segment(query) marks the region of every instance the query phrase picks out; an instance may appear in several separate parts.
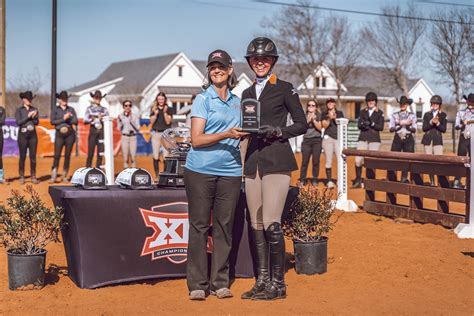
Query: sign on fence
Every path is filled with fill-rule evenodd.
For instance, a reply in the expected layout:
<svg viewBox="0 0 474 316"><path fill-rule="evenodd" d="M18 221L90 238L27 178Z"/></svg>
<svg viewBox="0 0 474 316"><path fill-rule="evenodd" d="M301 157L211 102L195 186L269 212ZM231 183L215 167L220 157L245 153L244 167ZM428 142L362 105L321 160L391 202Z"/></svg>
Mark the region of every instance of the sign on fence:
<svg viewBox="0 0 474 316"><path fill-rule="evenodd" d="M357 125L357 121L349 121L347 128L347 148L356 149L360 132Z"/></svg>

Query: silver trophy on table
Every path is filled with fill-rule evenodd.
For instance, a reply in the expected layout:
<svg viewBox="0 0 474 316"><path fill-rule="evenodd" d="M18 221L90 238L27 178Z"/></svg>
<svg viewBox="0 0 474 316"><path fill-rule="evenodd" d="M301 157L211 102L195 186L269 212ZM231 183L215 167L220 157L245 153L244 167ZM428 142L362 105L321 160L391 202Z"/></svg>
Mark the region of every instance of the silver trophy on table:
<svg viewBox="0 0 474 316"><path fill-rule="evenodd" d="M158 186L179 187L184 187L184 182L183 173L187 155L191 147L191 133L189 127L176 127L174 128L170 128L164 131L161 138L161 143L169 154L165 158L165 170L159 174Z"/></svg>

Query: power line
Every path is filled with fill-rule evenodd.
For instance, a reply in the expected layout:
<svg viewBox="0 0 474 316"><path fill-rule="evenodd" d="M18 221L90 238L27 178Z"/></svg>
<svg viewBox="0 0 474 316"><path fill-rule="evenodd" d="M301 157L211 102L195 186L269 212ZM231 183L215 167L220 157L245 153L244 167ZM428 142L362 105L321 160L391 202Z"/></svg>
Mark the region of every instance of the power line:
<svg viewBox="0 0 474 316"><path fill-rule="evenodd" d="M447 5L460 6L474 8L474 5L459 3L453 3L437 1L421 0L417 0L414 2L417 2L429 4L438 4Z"/></svg>
<svg viewBox="0 0 474 316"><path fill-rule="evenodd" d="M406 19L411 20L415 20L433 22L440 22L444 23L446 22L456 24L464 24L458 21L437 19L422 17L417 17L401 15L389 14L380 13L354 10L333 8L323 7L311 5L299 4L283 2L278 1L258 0L251 0L254 2L269 4L284 6L289 6L309 8L326 11L340 12L345 13L366 15L384 17L392 17ZM474 23L465 23L468 25L474 25Z"/></svg>

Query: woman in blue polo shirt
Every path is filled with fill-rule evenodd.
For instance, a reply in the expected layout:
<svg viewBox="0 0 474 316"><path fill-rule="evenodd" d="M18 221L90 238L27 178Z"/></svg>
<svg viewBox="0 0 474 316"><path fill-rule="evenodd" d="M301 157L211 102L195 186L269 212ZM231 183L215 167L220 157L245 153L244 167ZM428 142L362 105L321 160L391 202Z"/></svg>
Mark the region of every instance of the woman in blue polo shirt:
<svg viewBox="0 0 474 316"><path fill-rule="evenodd" d="M229 91L237 84L230 57L224 50L216 50L209 55L207 66L208 70L207 83L203 86L206 90L197 96L192 105L191 116L191 129L192 147L187 157L184 174L189 212L189 240L187 258L187 282L190 300L204 300L208 294L213 294L220 298L232 297L229 287L229 257L232 244L232 232L235 209L239 198L242 172L242 165L239 146L241 137L248 135L240 130L240 99ZM212 219L212 228L213 247L210 277L208 277L208 264L207 253L208 231L211 226Z"/></svg>

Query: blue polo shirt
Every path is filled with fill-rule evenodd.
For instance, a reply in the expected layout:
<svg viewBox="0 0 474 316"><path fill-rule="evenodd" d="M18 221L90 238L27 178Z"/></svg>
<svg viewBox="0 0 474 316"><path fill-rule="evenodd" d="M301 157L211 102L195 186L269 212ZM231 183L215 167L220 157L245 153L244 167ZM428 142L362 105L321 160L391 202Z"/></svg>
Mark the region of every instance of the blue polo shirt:
<svg viewBox="0 0 474 316"><path fill-rule="evenodd" d="M185 167L195 172L220 176L242 176L242 165L239 146L240 140L236 139L224 139L208 147L192 148L188 153ZM234 95L228 89L226 101L222 101L212 85L196 97L192 105L191 113L191 117L204 118L206 122L204 134L212 134L226 131L233 127L241 127L240 98Z"/></svg>

